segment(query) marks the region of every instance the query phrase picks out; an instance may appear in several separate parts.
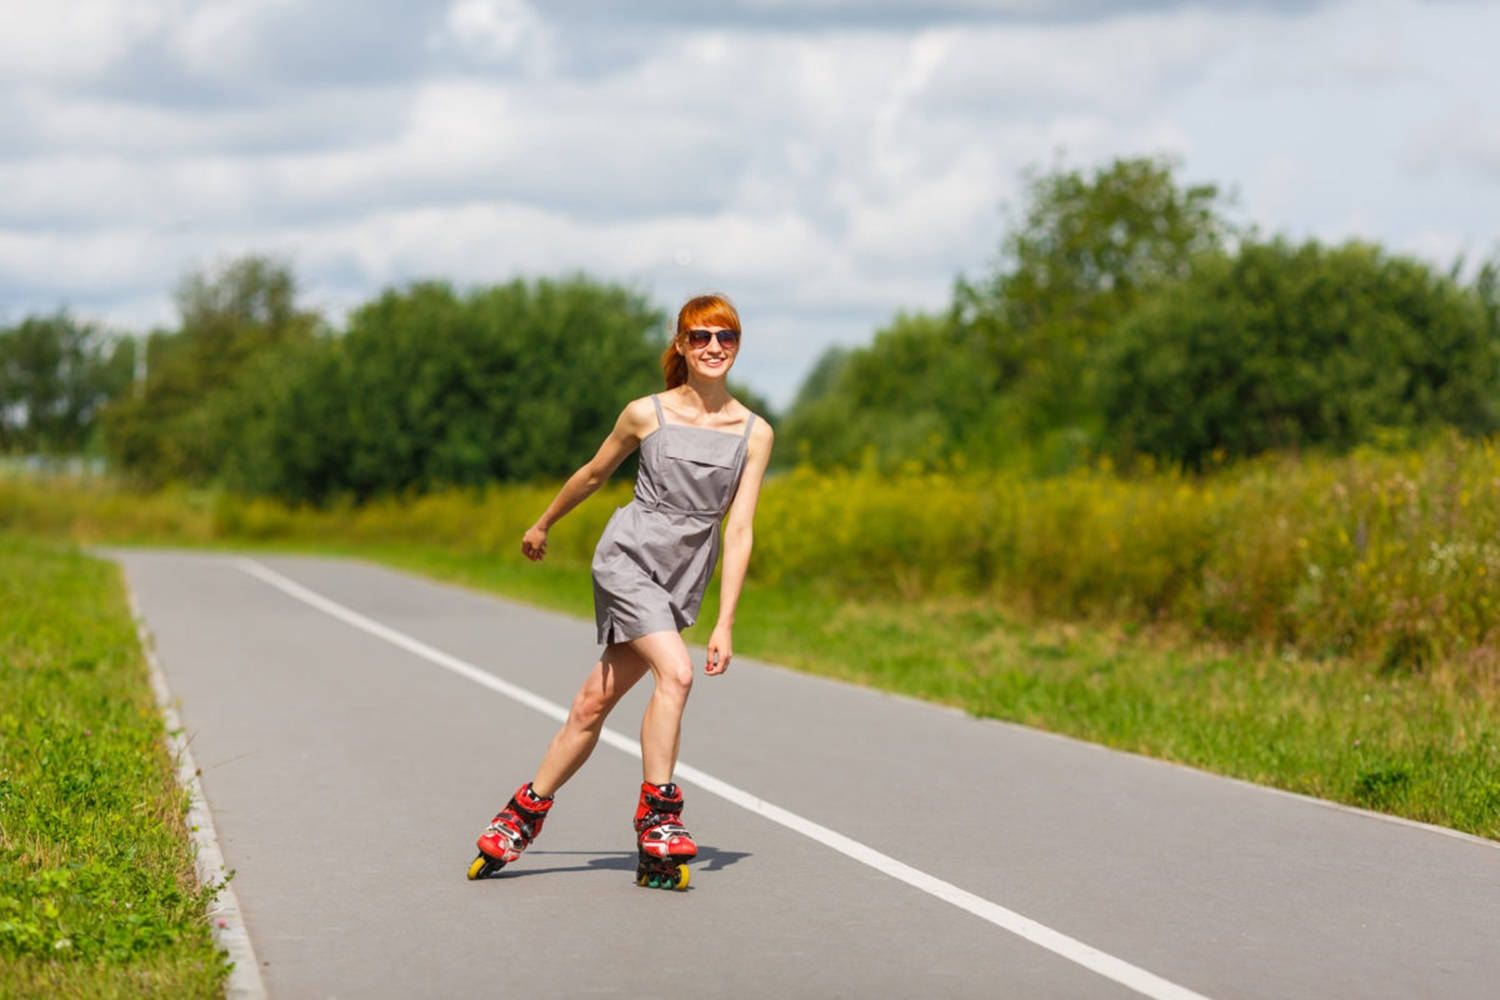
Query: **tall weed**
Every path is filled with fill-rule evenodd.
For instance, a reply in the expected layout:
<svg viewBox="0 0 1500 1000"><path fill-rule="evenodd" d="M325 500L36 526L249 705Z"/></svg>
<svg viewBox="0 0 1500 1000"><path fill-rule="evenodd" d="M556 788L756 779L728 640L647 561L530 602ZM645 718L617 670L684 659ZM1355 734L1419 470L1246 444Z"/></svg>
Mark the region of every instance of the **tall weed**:
<svg viewBox="0 0 1500 1000"><path fill-rule="evenodd" d="M761 584L815 582L844 594L899 598L965 595L995 598L1052 617L1135 623L1171 622L1208 637L1309 653L1360 656L1388 671L1419 671L1439 661L1456 663L1472 679L1500 683L1500 636L1492 581L1500 571L1500 460L1493 444L1449 437L1420 450L1392 454L1368 448L1343 457L1266 458L1198 476L1150 468L1124 477L1104 464L1047 480L994 471L915 472L891 477L870 469L828 472L799 469L767 481L758 518L752 573ZM550 501L553 486L500 486L313 509L207 493L171 492L135 497L93 480L64 484L0 478L0 528L68 533L83 540L403 544L448 547L519 561L518 538ZM609 513L629 498L629 485L617 483L570 515L552 534L551 559L585 563Z"/></svg>

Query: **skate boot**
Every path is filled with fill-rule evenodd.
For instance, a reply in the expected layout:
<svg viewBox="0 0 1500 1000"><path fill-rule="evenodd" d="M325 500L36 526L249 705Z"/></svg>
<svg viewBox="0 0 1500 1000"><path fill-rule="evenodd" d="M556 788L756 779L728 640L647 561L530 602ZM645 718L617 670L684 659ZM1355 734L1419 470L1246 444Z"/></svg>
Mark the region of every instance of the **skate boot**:
<svg viewBox="0 0 1500 1000"><path fill-rule="evenodd" d="M553 805L553 797L542 798L534 795L529 782L519 788L503 810L497 814L476 843L480 852L467 871L470 880L488 877L519 857L540 832L547 813Z"/></svg>
<svg viewBox="0 0 1500 1000"><path fill-rule="evenodd" d="M684 801L680 789L674 784L657 785L644 781L634 823L638 836L638 857L637 880L639 886L685 890L689 883L689 870L686 863L697 855L697 847L690 833L679 823Z"/></svg>

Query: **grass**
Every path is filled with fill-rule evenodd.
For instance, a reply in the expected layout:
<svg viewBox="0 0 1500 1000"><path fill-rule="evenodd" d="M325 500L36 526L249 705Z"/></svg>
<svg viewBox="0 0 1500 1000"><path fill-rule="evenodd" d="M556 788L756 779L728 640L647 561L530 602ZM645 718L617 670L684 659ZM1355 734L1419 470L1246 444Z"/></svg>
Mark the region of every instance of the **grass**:
<svg viewBox="0 0 1500 1000"><path fill-rule="evenodd" d="M220 996L227 966L212 942L204 910L212 894L197 885L183 818L186 804L162 742L163 730L117 568L54 544L0 534L0 996L152 997Z"/></svg>

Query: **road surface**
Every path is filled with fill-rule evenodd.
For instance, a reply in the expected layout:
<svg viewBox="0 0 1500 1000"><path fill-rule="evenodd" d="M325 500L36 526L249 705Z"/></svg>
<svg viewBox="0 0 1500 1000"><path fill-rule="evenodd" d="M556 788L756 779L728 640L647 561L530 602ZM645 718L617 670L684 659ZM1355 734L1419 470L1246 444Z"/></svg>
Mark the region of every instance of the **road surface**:
<svg viewBox="0 0 1500 1000"><path fill-rule="evenodd" d="M685 821L703 847L688 892L637 889L631 825L640 762L629 754L649 681L630 694L609 721L614 735L563 791L536 846L494 879L466 881L475 836L534 766L597 651L591 623L353 561L120 549L110 554L122 564L185 724L266 989L274 997L620 996L625 997L1495 997L1500 982L1500 846L1350 810L738 658L724 677L697 679L683 729Z"/></svg>

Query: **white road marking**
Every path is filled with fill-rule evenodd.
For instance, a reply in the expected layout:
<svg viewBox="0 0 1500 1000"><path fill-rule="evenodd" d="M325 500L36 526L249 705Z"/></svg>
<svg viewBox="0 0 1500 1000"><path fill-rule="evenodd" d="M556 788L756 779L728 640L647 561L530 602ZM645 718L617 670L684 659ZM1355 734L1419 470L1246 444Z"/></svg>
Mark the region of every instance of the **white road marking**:
<svg viewBox="0 0 1500 1000"><path fill-rule="evenodd" d="M839 833L764 800L685 763L677 763L676 777L950 904L1143 995L1161 1000L1208 1000L1204 996L1057 931L1023 915L921 871ZM238 557L232 561L241 570L331 616L560 722L565 721L568 709L368 617L311 590L254 560ZM631 756L640 758L639 741L604 727L601 741Z"/></svg>

